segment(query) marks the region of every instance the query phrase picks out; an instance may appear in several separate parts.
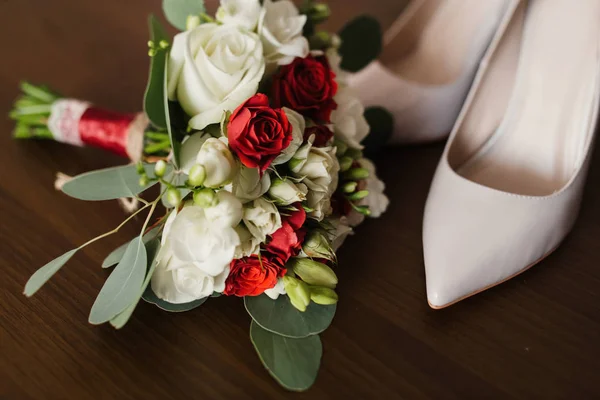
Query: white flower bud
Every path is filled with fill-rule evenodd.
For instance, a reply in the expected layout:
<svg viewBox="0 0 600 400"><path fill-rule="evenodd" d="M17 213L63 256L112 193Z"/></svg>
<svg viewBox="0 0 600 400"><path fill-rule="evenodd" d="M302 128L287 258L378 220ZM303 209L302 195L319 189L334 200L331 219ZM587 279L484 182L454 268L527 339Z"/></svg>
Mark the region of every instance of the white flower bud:
<svg viewBox="0 0 600 400"><path fill-rule="evenodd" d="M282 179L278 178L273 181L269 190L269 195L280 205L286 205L305 200L308 190L307 186L301 183L297 184L293 183L290 179Z"/></svg>
<svg viewBox="0 0 600 400"><path fill-rule="evenodd" d="M206 172L206 177L203 184L207 187L216 188L228 184L236 173L237 167L235 160L227 145L220 140L215 138L208 138L201 147L196 159L197 163L203 166Z"/></svg>

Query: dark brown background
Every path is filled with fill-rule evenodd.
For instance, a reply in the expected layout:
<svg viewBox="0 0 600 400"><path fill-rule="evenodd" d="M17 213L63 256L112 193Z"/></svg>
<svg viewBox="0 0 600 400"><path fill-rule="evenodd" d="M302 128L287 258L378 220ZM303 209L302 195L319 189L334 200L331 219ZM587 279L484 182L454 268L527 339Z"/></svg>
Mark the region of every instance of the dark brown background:
<svg viewBox="0 0 600 400"><path fill-rule="evenodd" d="M123 162L98 151L45 142L16 142L10 139L11 121L2 118L0 144L0 399L55 399L282 398L502 398L600 398L600 249L598 238L600 234L600 159L593 163L580 221L561 248L533 269L507 283L439 312L429 309L426 302L421 243L421 219L428 188L442 145L387 150L377 162L392 202L384 219L368 221L340 252L340 302L334 324L323 334L324 356L320 375L313 389L304 394L288 394L277 386L261 365L248 338L249 319L239 298L222 298L208 302L202 307L186 314L170 314L144 303L121 332L108 326L92 327L86 323L90 307L108 272L98 267L107 253L136 233L141 221L79 253L52 281L31 300L20 294L27 279L39 266L90 238L113 228L125 217L115 202L85 204L55 191L52 186L55 171L74 174ZM57 91L122 111L139 111L147 74L146 17L150 12L160 14L160 0L0 0L0 31L2 54L0 65L0 113L7 113L22 78L51 84ZM345 20L368 9L387 27L403 7L403 0L331 0L334 15L329 28L338 29Z"/></svg>

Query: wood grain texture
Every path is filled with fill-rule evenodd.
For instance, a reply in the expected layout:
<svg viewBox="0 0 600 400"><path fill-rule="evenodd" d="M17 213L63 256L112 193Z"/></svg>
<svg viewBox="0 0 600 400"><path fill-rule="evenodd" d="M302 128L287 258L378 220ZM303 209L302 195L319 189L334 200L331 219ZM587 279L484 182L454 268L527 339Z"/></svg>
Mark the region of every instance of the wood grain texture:
<svg viewBox="0 0 600 400"><path fill-rule="evenodd" d="M138 220L119 233L78 253L36 296L28 300L21 294L26 280L39 266L90 238L115 227L125 216L114 202L85 203L66 197L51 187L56 170L72 174L124 162L92 149L79 149L48 142L16 142L10 139L11 120L1 118L0 210L0 399L263 399L390 398L425 399L506 398L600 398L600 185L600 159L593 162L581 216L574 230L559 250L533 269L507 283L439 312L429 309L426 302L421 243L421 219L427 192L442 145L388 149L377 162L392 202L385 218L366 222L340 251L340 304L332 327L323 334L324 354L322 370L314 387L305 394L289 394L279 388L264 370L248 338L250 320L240 299L220 297L187 314L170 314L143 303L125 328L118 332L108 326L94 327L86 323L89 310L108 273L99 267L105 255L135 234L143 221ZM0 69L0 113L7 113L17 93L19 79L50 83L57 91L121 111L139 111L147 73L146 14L160 14L160 0L0 0L0 29L4 51ZM387 26L402 9L403 0L330 0L334 15L329 24L333 30L366 8Z"/></svg>

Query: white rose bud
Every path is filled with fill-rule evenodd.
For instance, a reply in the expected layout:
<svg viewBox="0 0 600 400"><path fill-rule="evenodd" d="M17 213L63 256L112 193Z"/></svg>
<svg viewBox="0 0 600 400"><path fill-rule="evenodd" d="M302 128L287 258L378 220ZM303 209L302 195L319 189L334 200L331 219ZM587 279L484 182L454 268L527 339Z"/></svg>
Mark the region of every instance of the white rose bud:
<svg viewBox="0 0 600 400"><path fill-rule="evenodd" d="M204 186L213 188L220 187L232 181L237 169L237 165L235 160L227 145L220 140L215 138L208 138L201 147L196 158L196 162L204 167L206 175L204 182Z"/></svg>
<svg viewBox="0 0 600 400"><path fill-rule="evenodd" d="M365 109L361 102L349 87L341 87L334 98L337 103L337 108L331 113L331 121L334 127L336 136L340 138L351 147L357 149L362 149L361 141L369 134L370 128L364 116Z"/></svg>
<svg viewBox="0 0 600 400"><path fill-rule="evenodd" d="M289 162L290 167L294 175L299 178L304 178L302 182L307 185L310 190L316 191L325 192L331 195L337 187L340 166L336 156L336 147L312 147L312 143L314 139L314 134L305 145L304 143L293 158Z"/></svg>
<svg viewBox="0 0 600 400"><path fill-rule="evenodd" d="M296 184L289 179L282 179L278 178L273 181L268 193L279 205L288 205L297 202L306 200L306 197L308 190L307 186L301 183Z"/></svg>
<svg viewBox="0 0 600 400"><path fill-rule="evenodd" d="M244 101L255 94L264 73L265 63L261 41L256 34L235 25L210 23L204 23L191 30L180 33L175 36L170 53L167 75L168 79L167 90L169 99L179 102L186 114L190 116L189 126L198 130L204 129L207 125L220 122L225 111L232 111Z"/></svg>
<svg viewBox="0 0 600 400"><path fill-rule="evenodd" d="M265 172L262 177L258 168L249 168L240 164L238 172L234 177L231 185L226 188L226 189L231 191L242 203L246 203L258 198L265 194L271 185L271 181L269 173Z"/></svg>
<svg viewBox="0 0 600 400"><path fill-rule="evenodd" d="M244 208L243 219L246 226L253 236L260 240L261 242L265 241L267 235L271 234L282 227L281 217L275 205L263 198L258 198Z"/></svg>
<svg viewBox="0 0 600 400"><path fill-rule="evenodd" d="M304 117L295 111L285 107L283 109L292 127L292 140L289 145L285 148L279 156L273 160L272 164L275 165L286 163L291 159L302 144L304 139L304 133L306 125Z"/></svg>
<svg viewBox="0 0 600 400"><path fill-rule="evenodd" d="M295 57L305 58L309 52L309 45L307 39L302 35L304 26L307 19L306 15L300 15L298 10L291 0L282 0L274 2L271 0L264 0L264 3L259 20L258 27L258 33L262 41L264 49L264 53L268 63L272 63L280 65L286 65L292 62Z"/></svg>
<svg viewBox="0 0 600 400"><path fill-rule="evenodd" d="M256 27L261 10L260 4L258 0L220 0L220 6L216 13L216 19L223 24L230 25L236 25L248 30L253 31Z"/></svg>
<svg viewBox="0 0 600 400"><path fill-rule="evenodd" d="M162 246L157 257L157 265L151 280L151 287L155 294L161 299L174 304L186 303L209 296L214 292L222 292L225 287L225 281L229 273L229 265L240 242L237 232L232 228L213 225L206 217L204 210L200 207L187 205L178 214L177 210L172 211L164 227L162 238Z"/></svg>
<svg viewBox="0 0 600 400"><path fill-rule="evenodd" d="M243 207L240 201L236 197L226 190L221 190L216 193L217 200L216 205L204 209L206 217L214 226L232 227L236 227L242 219L243 213Z"/></svg>

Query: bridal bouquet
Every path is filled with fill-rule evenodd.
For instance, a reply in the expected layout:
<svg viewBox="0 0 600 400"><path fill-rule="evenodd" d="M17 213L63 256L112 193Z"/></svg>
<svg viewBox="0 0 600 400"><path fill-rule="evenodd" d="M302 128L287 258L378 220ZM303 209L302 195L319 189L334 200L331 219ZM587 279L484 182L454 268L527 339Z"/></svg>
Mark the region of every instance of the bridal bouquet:
<svg viewBox="0 0 600 400"><path fill-rule="evenodd" d="M223 0L214 18L206 14L202 0L164 0L163 6L168 20L183 31L170 40L156 19L150 18L151 38L149 45L151 65L143 113L128 115L96 108L87 102L62 98L46 88L23 83L23 96L17 100L12 115L17 120L16 138L45 137L73 144L99 146L130 158L133 164L63 178L59 186L65 194L84 200L132 199L138 204L121 225L44 265L26 283L25 294L30 297L81 248L117 231L141 212L148 212L139 235L110 254L103 263L103 269L115 266L94 303L88 321L93 324L109 323L117 329L125 325L141 298L167 311L179 312L194 309L213 296L241 296L251 317L250 336L258 355L270 374L288 390L306 390L315 381L323 349L318 335L330 325L338 303L335 251L365 216L379 217L389 204L371 161L363 157L363 144L371 126L390 126L383 109L365 110L347 84L348 71L356 71L373 59L381 47L377 23L364 16L347 25L339 36L315 29L330 14L326 5L307 0L299 9L289 0ZM155 196L140 195L156 185Z"/></svg>

